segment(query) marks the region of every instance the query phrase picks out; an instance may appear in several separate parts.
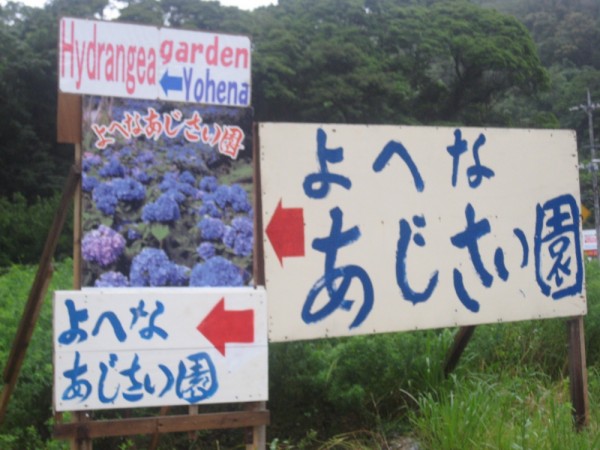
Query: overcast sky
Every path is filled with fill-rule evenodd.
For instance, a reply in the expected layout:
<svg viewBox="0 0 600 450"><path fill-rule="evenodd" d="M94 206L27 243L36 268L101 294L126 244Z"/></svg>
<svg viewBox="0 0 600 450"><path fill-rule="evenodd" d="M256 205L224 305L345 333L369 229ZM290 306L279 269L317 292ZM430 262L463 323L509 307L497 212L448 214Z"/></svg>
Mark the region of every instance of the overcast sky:
<svg viewBox="0 0 600 450"><path fill-rule="evenodd" d="M276 0L219 0L222 5L229 6L236 6L239 8L249 10L255 9L256 7L269 5L274 4L278 1ZM39 7L43 6L46 2L46 0L21 0L20 2L30 6ZM0 4L4 5L9 0L0 0Z"/></svg>

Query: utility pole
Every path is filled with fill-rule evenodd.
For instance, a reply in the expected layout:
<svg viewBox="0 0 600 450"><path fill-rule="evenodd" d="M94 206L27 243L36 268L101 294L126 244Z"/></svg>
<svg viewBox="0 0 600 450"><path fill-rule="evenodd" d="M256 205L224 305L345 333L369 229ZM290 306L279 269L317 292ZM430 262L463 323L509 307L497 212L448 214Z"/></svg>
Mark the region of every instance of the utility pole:
<svg viewBox="0 0 600 450"><path fill-rule="evenodd" d="M594 215L596 235L597 253L598 262L600 263L600 204L598 186L598 166L597 164L600 160L596 159L596 152L594 139L593 120L593 112L596 108L600 108L600 104L592 102L589 87L587 90L587 104L583 104L569 108L570 111L582 110L586 112L588 116L589 136L590 141L591 157L590 169L592 173L593 194L594 200Z"/></svg>

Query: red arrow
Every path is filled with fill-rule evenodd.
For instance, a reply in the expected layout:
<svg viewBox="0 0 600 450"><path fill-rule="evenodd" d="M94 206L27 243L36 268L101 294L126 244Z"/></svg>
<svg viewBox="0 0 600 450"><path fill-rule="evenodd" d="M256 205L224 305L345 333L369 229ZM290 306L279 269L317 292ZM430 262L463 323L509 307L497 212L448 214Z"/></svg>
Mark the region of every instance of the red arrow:
<svg viewBox="0 0 600 450"><path fill-rule="evenodd" d="M305 256L303 208L283 208L281 199L266 229L266 233L277 256L282 266L284 257Z"/></svg>
<svg viewBox="0 0 600 450"><path fill-rule="evenodd" d="M223 297L197 327L197 330L207 338L224 357L225 355L225 343L250 343L254 342L254 312L252 309L246 310L231 310L225 311L225 302Z"/></svg>

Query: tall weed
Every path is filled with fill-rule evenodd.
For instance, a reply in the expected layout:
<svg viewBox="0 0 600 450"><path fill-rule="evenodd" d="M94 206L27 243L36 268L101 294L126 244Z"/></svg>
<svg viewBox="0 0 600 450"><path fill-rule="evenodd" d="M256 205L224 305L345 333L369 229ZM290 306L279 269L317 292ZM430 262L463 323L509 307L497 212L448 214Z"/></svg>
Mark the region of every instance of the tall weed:
<svg viewBox="0 0 600 450"><path fill-rule="evenodd" d="M430 393L419 397L419 411L412 414L411 419L415 434L423 449L467 450L472 449L521 449L590 450L599 448L598 423L599 416L598 405L592 409L592 421L589 428L580 433L576 433L573 423L571 407L569 402L568 383L563 381L555 381L539 372L521 376L509 376L494 373L465 378L455 377L435 395ZM600 393L598 382L592 385L594 398Z"/></svg>
<svg viewBox="0 0 600 450"><path fill-rule="evenodd" d="M72 285L72 260L67 260L56 264L53 278L48 293L45 298L20 374L17 385L10 400L6 417L0 428L0 445L3 450L40 449L52 445L54 449L58 444L46 442L50 436L49 421L51 417L52 377L52 311L51 292L57 289L70 289ZM33 266L13 265L0 278L0 345L0 361L6 363L23 311L37 268Z"/></svg>

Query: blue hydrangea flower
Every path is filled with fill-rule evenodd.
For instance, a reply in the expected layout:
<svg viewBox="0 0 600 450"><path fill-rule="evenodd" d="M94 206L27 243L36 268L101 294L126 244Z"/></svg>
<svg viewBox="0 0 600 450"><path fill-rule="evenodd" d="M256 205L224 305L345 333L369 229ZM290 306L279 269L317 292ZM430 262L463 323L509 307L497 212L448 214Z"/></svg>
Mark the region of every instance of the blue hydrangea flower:
<svg viewBox="0 0 600 450"><path fill-rule="evenodd" d="M119 156L122 158L126 158L131 157L133 153L133 149L130 147L123 147L119 152Z"/></svg>
<svg viewBox="0 0 600 450"><path fill-rule="evenodd" d="M151 175L146 171L136 167L132 169L132 176L138 181L143 184L147 184L151 181L153 180L153 176Z"/></svg>
<svg viewBox="0 0 600 450"><path fill-rule="evenodd" d="M138 231L134 229L131 228L127 230L127 239L130 241L134 241L138 239L142 238L142 234Z"/></svg>
<svg viewBox="0 0 600 450"><path fill-rule="evenodd" d="M154 163L154 155L151 151L147 150L143 150L145 151L140 152L138 156L135 158L135 162L139 165L149 165L153 163Z"/></svg>
<svg viewBox="0 0 600 450"><path fill-rule="evenodd" d="M221 218L222 216L221 210L217 207L214 201L210 200L203 203L199 210L200 215L205 216L207 216L215 218Z"/></svg>
<svg viewBox="0 0 600 450"><path fill-rule="evenodd" d="M222 240L225 245L229 248L233 249L233 248L235 244L236 232L233 228L232 226L226 225Z"/></svg>
<svg viewBox="0 0 600 450"><path fill-rule="evenodd" d="M143 185L139 182L129 177L125 178L117 178L113 179L112 183L117 199L122 201L129 202L139 202L144 200L145 196L145 189Z"/></svg>
<svg viewBox="0 0 600 450"><path fill-rule="evenodd" d="M85 152L82 159L82 168L84 172L90 171L88 170L93 167L101 164L102 160L102 159L99 155L91 153L92 152Z"/></svg>
<svg viewBox="0 0 600 450"><path fill-rule="evenodd" d="M230 187L225 185L221 185L214 191L212 200L213 199L216 204L221 208L225 208L230 201Z"/></svg>
<svg viewBox="0 0 600 450"><path fill-rule="evenodd" d="M166 190L171 188L174 187L177 182L177 173L175 172L166 172L163 176L163 180L161 181L160 186L162 190Z"/></svg>
<svg viewBox="0 0 600 450"><path fill-rule="evenodd" d="M131 287L162 286L183 286L187 284L188 279L189 269L185 267L173 263L162 249L149 248L145 248L136 256L132 260L129 279Z"/></svg>
<svg viewBox="0 0 600 450"><path fill-rule="evenodd" d="M239 184L235 184L230 187L229 193L229 201L232 207L235 212L247 212L251 210L251 205L248 199L248 194Z"/></svg>
<svg viewBox="0 0 600 450"><path fill-rule="evenodd" d="M85 192L92 192L93 190L99 183L98 179L83 172L82 177L82 190Z"/></svg>
<svg viewBox="0 0 600 450"><path fill-rule="evenodd" d="M244 279L243 270L236 266L228 260L220 256L216 256L209 259L204 263L197 264L192 270L190 281L190 286L209 287L235 286L244 286Z"/></svg>
<svg viewBox="0 0 600 450"><path fill-rule="evenodd" d="M101 183L94 188L92 193L92 197L95 203L97 209L101 211L104 215L113 215L116 209L118 201L115 191L113 187L110 183Z"/></svg>
<svg viewBox="0 0 600 450"><path fill-rule="evenodd" d="M142 220L147 223L152 222L168 223L180 219L180 212L178 204L174 199L167 195L161 195L155 202L145 205L142 211Z"/></svg>
<svg viewBox="0 0 600 450"><path fill-rule="evenodd" d="M253 233L254 226L253 225L253 221L246 217L237 217L233 219L231 226L226 229L223 238L223 242L227 247L232 249L235 255L242 256L248 256L252 254L254 242Z"/></svg>
<svg viewBox="0 0 600 450"><path fill-rule="evenodd" d="M107 178L108 177L124 177L126 173L125 167L122 165L117 157L113 157L99 170L99 174L103 177Z"/></svg>
<svg viewBox="0 0 600 450"><path fill-rule="evenodd" d="M196 179L192 173L188 171L185 171L180 174L179 179L180 182L185 184L194 185L196 181Z"/></svg>
<svg viewBox="0 0 600 450"><path fill-rule="evenodd" d="M197 251L199 255L202 259L207 260L211 258L216 255L216 250L213 243L208 242L203 242L197 247Z"/></svg>
<svg viewBox="0 0 600 450"><path fill-rule="evenodd" d="M204 163L197 153L197 151L193 148L188 147L184 147L180 145L177 145L170 148L168 154L168 159L175 162L188 167L194 167L198 168L205 167Z"/></svg>
<svg viewBox="0 0 600 450"><path fill-rule="evenodd" d="M221 239L225 230L225 227L223 223L220 219L209 217L205 217L198 223L201 233L201 237L206 240L210 240L215 241Z"/></svg>
<svg viewBox="0 0 600 450"><path fill-rule="evenodd" d="M212 176L205 176L207 177L202 178L200 182L200 189L206 192L213 192L217 189L218 185L218 182L216 177Z"/></svg>
<svg viewBox="0 0 600 450"><path fill-rule="evenodd" d="M110 287L129 287L129 281L127 277L121 273L113 271L109 271L102 274L94 283L95 287L101 287L105 288Z"/></svg>
<svg viewBox="0 0 600 450"><path fill-rule="evenodd" d="M194 186L186 182L180 182L176 173L165 173L163 180L160 184L160 189L164 192L171 191L175 191L190 196L196 195L197 190Z"/></svg>
<svg viewBox="0 0 600 450"><path fill-rule="evenodd" d="M178 190L176 189L172 189L165 191L162 196L168 197L173 200L179 204L183 203L184 202L186 198L184 194Z"/></svg>
<svg viewBox="0 0 600 450"><path fill-rule="evenodd" d="M89 262L93 262L105 267L117 261L124 250L126 241L121 235L112 229L104 225L100 225L97 229L89 232L82 238L82 255L83 259Z"/></svg>

